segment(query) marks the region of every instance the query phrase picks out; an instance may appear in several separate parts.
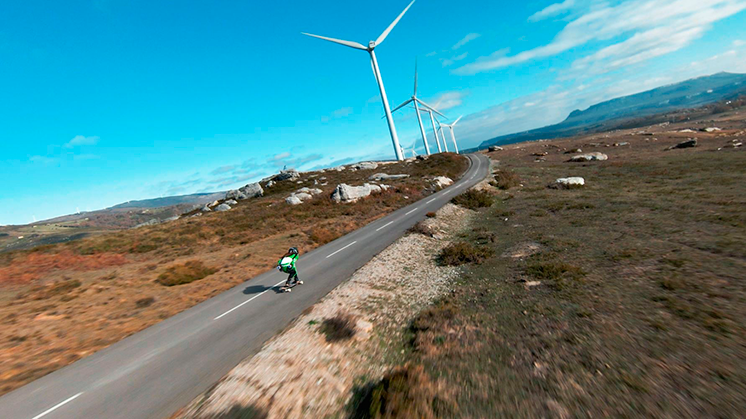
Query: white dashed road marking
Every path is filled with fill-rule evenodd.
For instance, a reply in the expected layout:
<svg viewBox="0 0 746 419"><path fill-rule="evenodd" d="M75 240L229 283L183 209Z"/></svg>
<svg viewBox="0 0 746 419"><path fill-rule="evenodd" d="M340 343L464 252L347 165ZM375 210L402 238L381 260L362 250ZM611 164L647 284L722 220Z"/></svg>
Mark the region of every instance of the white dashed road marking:
<svg viewBox="0 0 746 419"><path fill-rule="evenodd" d="M328 258L355 244L358 241L353 241L353 242L347 245L332 253L325 257Z"/></svg>
<svg viewBox="0 0 746 419"><path fill-rule="evenodd" d="M67 399L62 402L43 412L32 418L33 419L38 419L66 404L80 396L80 395L84 393L81 392Z"/></svg>
<svg viewBox="0 0 746 419"><path fill-rule="evenodd" d="M404 215L408 215L416 211L419 208L415 208L411 210Z"/></svg>
<svg viewBox="0 0 746 419"><path fill-rule="evenodd" d="M436 198L432 198L434 199L431 199L425 203L430 203L434 201Z"/></svg>
<svg viewBox="0 0 746 419"><path fill-rule="evenodd" d="M378 231L379 231L388 226L394 223L394 221L392 221L382 226L375 230Z"/></svg>

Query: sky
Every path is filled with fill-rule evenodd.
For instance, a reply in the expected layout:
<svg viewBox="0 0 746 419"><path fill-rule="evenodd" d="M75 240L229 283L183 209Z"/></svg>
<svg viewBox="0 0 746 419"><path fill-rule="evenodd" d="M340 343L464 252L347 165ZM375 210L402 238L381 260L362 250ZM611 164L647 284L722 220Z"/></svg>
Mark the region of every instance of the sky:
<svg viewBox="0 0 746 419"><path fill-rule="evenodd" d="M368 53L301 35L301 31L363 43L376 38L407 5L407 0L383 0L374 3L319 0L312 2L86 0L61 2L7 0L0 3L0 225L23 224L64 214L100 209L130 200L233 189L287 167L307 170L369 159L392 159L394 155ZM391 108L412 96L415 58L419 69L418 96L448 116L450 122L464 114L455 129L460 148L472 147L492 137L560 122L574 109L583 109L597 102L720 71L746 73L746 0L638 0L616 1L578 0L524 2L417 0L384 42L375 49ZM404 108L395 114L396 127L404 149L425 152L413 110Z"/></svg>

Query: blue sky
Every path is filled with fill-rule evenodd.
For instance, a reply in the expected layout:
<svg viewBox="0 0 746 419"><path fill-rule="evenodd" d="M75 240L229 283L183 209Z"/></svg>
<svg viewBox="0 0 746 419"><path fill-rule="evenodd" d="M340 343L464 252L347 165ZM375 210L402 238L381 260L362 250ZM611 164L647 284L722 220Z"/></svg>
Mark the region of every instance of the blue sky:
<svg viewBox="0 0 746 419"><path fill-rule="evenodd" d="M407 1L349 2L322 0L313 2L185 1L180 2L107 0L52 2L10 0L0 5L0 224L20 224L73 212L98 209L129 200L235 188L286 166L307 169L372 158L394 157L377 89L366 53L300 35L303 31L365 43L376 37L406 5ZM746 0L646 0L612 1L579 0L511 2L418 0L376 52L391 105L395 106L411 96L415 56L419 58L419 96L453 118L466 115L455 130L462 149L492 137L561 121L571 111L608 99L719 71L746 72ZM395 116L403 146L423 151L416 120L410 111Z"/></svg>

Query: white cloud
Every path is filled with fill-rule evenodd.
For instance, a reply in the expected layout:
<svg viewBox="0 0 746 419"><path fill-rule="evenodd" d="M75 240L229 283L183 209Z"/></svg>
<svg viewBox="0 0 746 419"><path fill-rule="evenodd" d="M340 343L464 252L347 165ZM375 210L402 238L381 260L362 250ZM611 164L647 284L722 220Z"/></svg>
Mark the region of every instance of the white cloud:
<svg viewBox="0 0 746 419"><path fill-rule="evenodd" d="M276 160L281 160L286 159L291 156L291 153L287 152L286 152L275 155L273 158L273 160L278 161Z"/></svg>
<svg viewBox="0 0 746 419"><path fill-rule="evenodd" d="M426 103L431 106L437 110L442 112L449 109L456 107L462 104L463 97L465 96L463 92L457 91L448 91L450 92L445 92L427 100Z"/></svg>
<svg viewBox="0 0 746 419"><path fill-rule="evenodd" d="M465 52L459 55L455 56L454 56L448 59L440 59L442 66L445 67L449 66L453 64L458 61L460 61L464 59L468 56L468 52Z"/></svg>
<svg viewBox="0 0 746 419"><path fill-rule="evenodd" d="M345 108L338 109L333 112L332 111L332 116L336 118L338 118L345 117L351 115L354 111L352 107L343 107Z"/></svg>
<svg viewBox="0 0 746 419"><path fill-rule="evenodd" d="M466 44L480 37L481 35L477 33L469 33L463 38L451 47L452 50L456 50L462 47Z"/></svg>
<svg viewBox="0 0 746 419"><path fill-rule="evenodd" d="M734 40L732 44L735 47L739 47L745 45L746 45L746 41L742 40Z"/></svg>
<svg viewBox="0 0 746 419"><path fill-rule="evenodd" d="M90 145L95 145L99 141L100 137L96 136L86 136L78 135L73 138L67 143L65 144L64 148L72 148L77 146Z"/></svg>
<svg viewBox="0 0 746 419"><path fill-rule="evenodd" d="M533 22L539 21L547 18L553 16L558 15L565 12L569 10L574 6L575 2L574 0L566 0L561 3L556 3L549 6L534 14L528 18L528 21Z"/></svg>
<svg viewBox="0 0 746 419"><path fill-rule="evenodd" d="M576 61L573 67L593 67L596 72L607 64L613 69L634 64L681 49L706 32L711 24L746 9L746 0L632 0L616 5L605 5L589 9L568 23L549 44L508 56L503 54L494 54L457 69L458 74L472 74L497 69L559 54L592 41L605 41L618 38L623 39L589 56Z"/></svg>

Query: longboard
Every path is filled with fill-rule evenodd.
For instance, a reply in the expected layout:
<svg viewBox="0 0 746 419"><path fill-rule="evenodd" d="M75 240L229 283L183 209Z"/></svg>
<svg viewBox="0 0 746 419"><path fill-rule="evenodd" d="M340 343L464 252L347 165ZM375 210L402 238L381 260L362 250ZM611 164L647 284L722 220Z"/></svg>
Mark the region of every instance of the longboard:
<svg viewBox="0 0 746 419"><path fill-rule="evenodd" d="M299 281L291 285L284 285L280 288L282 292L291 292L292 288L296 287L295 286L301 285L304 283L301 281Z"/></svg>

